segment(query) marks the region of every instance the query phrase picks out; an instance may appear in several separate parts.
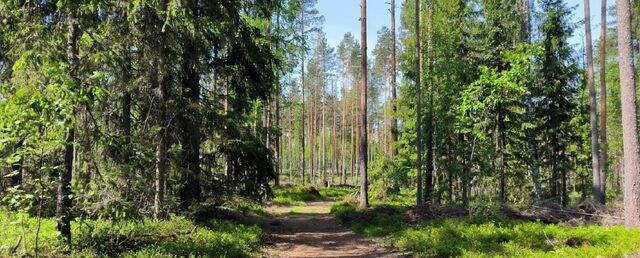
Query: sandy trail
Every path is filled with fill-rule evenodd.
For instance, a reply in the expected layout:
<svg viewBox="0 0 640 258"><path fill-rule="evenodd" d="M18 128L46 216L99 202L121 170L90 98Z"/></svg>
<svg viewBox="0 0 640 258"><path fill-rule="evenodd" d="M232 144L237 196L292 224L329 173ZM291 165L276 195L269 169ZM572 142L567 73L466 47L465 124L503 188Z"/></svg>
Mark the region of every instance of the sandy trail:
<svg viewBox="0 0 640 258"><path fill-rule="evenodd" d="M329 212L333 201L325 201L309 202L301 206L269 206L266 211L276 216L266 224L265 230L268 235L267 243L270 247L267 253L267 257L404 257L403 255L386 249L364 236L358 235L338 224Z"/></svg>

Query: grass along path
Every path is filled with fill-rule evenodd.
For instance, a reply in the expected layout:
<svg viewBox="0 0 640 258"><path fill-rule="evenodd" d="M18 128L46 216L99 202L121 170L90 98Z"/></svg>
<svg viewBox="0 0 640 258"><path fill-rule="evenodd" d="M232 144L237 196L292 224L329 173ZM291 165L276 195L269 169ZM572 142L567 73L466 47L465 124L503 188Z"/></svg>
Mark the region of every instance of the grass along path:
<svg viewBox="0 0 640 258"><path fill-rule="evenodd" d="M365 236L356 234L352 231L339 225L330 213L330 209L334 202L331 200L308 201L298 205L272 205L266 208L266 211L273 215L273 219L268 222L265 227L268 249L266 254L270 257L402 257L402 254L394 252L384 248Z"/></svg>

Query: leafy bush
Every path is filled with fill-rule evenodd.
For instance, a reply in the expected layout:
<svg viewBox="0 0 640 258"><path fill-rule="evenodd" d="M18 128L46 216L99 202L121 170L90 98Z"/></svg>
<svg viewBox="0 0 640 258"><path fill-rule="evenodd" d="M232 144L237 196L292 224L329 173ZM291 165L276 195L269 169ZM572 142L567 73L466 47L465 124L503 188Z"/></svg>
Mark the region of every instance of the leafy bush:
<svg viewBox="0 0 640 258"><path fill-rule="evenodd" d="M402 230L406 225L399 211L394 208L387 206L380 206L370 210L357 211L356 204L347 202L338 202L331 207L331 213L337 218L339 222L346 225L351 228L354 232L371 236L384 236Z"/></svg>
<svg viewBox="0 0 640 258"><path fill-rule="evenodd" d="M505 217L503 212L502 205L498 202L486 197L476 197L469 205L469 211L471 216L475 219L481 221L487 221L493 219L501 219Z"/></svg>

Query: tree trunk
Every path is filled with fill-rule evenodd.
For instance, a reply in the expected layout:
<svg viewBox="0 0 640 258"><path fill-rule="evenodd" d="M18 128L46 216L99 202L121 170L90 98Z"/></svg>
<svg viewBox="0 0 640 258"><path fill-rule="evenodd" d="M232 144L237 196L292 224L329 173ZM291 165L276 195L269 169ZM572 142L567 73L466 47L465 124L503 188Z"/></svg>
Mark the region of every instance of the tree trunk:
<svg viewBox="0 0 640 258"><path fill-rule="evenodd" d="M72 179L75 135L75 124L71 121L66 121L67 131L65 139L64 156L64 167L59 173L59 179L57 191L57 205L56 209L57 229L67 245L71 245L71 217L70 210L72 206L72 201L70 198L71 193L70 184ZM79 50L78 43L80 33L78 21L76 20L74 11L70 11L68 19L69 25L67 39L67 61L69 65L69 75L74 83L74 90L78 90L81 86L78 71L79 67L78 60L78 54ZM76 109L74 104L72 114L75 115Z"/></svg>
<svg viewBox="0 0 640 258"><path fill-rule="evenodd" d="M607 101L606 78L606 17L607 15L606 10L607 0L602 0L601 13L600 51L600 89L601 113L600 136L600 170L599 168L601 185L602 201L603 205L606 201L606 182L607 154L607 127L606 123L607 115L607 110L606 105Z"/></svg>
<svg viewBox="0 0 640 258"><path fill-rule="evenodd" d="M361 0L361 42L362 40L361 49L361 78L362 76L361 85L360 114L361 118L360 125L360 182L360 207L369 207L368 196L368 180L367 176L368 164L367 156L368 152L367 111L367 40L367 17L366 0Z"/></svg>
<svg viewBox="0 0 640 258"><path fill-rule="evenodd" d="M320 100L321 108L321 127L320 131L321 135L321 144L320 149L321 155L320 168L321 177L324 182L321 183L326 184L327 180L325 172L326 168L326 134L325 130L326 126L326 95L325 91L326 81L326 75L325 66L323 63L323 80L321 86L321 102Z"/></svg>
<svg viewBox="0 0 640 258"><path fill-rule="evenodd" d="M157 123L160 128L157 133L158 143L156 147L155 160L155 185L154 208L154 219L163 219L165 214L163 209L164 201L164 185L166 174L166 160L168 140L166 130L167 124L166 101L169 79L167 63L164 51L159 57L157 70L158 72L157 86L158 112Z"/></svg>
<svg viewBox="0 0 640 258"><path fill-rule="evenodd" d="M311 175L310 180L311 184L314 184L316 179L316 172L315 167L316 169L315 156L316 156L315 151L316 146L315 127L315 122L316 106L315 95L313 91L313 81L311 78L310 93L310 105L308 117L308 126L309 148L310 152L309 161ZM313 79L313 73L311 77Z"/></svg>
<svg viewBox="0 0 640 258"><path fill-rule="evenodd" d="M301 175L302 184L306 183L305 182L305 121L305 92L304 94L305 86L305 51L303 47L301 55L301 101L302 105L301 116ZM302 45L305 46L304 18L305 8L304 1L301 1L301 31Z"/></svg>
<svg viewBox="0 0 640 258"><path fill-rule="evenodd" d="M350 155L350 175L352 180L356 179L355 178L355 171L354 173L355 167L356 155L357 151L356 144L356 140L357 136L356 135L355 128L357 127L356 118L356 114L357 114L355 106L356 98L352 96L351 103L350 102L351 108L351 124L350 129L351 133L350 138L351 139L350 144L351 148ZM355 94L355 87L352 87L352 94Z"/></svg>
<svg viewBox="0 0 640 258"><path fill-rule="evenodd" d="M506 186L505 163L505 155L506 139L504 111L501 106L498 109L498 135L499 159L500 185L500 200L502 204L506 204L507 200L506 195Z"/></svg>
<svg viewBox="0 0 640 258"><path fill-rule="evenodd" d="M279 134L275 137L276 165L276 175L275 179L274 184L276 187L280 186L280 176L282 168L282 164L281 143L281 133L277 133ZM275 126L280 129L280 106L281 90L279 86L277 93L276 92L275 115Z"/></svg>
<svg viewBox="0 0 640 258"><path fill-rule="evenodd" d="M431 202L431 198L433 190L434 166L434 152L433 139L434 135L433 94L433 57L433 25L434 1L430 0L428 10L428 40L427 44L428 60L427 66L428 74L428 102L428 122L426 141L427 146L425 182L425 196L424 201Z"/></svg>
<svg viewBox="0 0 640 258"><path fill-rule="evenodd" d="M391 142L390 146L391 152L391 156L397 156L397 149L393 147L393 143L398 142L397 125L398 124L397 117L397 110L396 99L397 95L396 90L397 66L396 68L397 60L396 54L397 50L396 47L396 43L395 6L395 0L391 0L391 23L392 45L392 67L391 90L390 88L391 94L392 115L391 128L390 126L391 135Z"/></svg>
<svg viewBox="0 0 640 258"><path fill-rule="evenodd" d="M415 59L416 65L416 76L415 80L416 94L416 122L417 144L417 164L416 162L417 170L417 206L421 208L423 204L422 193L423 195L422 186L422 120L422 111L421 113L422 105L422 98L420 78L421 74L421 54L420 31L420 1L415 1L415 24L416 42L415 40L416 54Z"/></svg>
<svg viewBox="0 0 640 258"><path fill-rule="evenodd" d="M342 147L341 156L342 160L341 173L341 179L340 183L345 186L346 182L346 176L347 178L346 169L347 169L346 165L347 151L346 147L347 131L347 119L346 119L348 111L347 99L346 94L347 96L346 83L346 70L343 74L342 97L342 118L341 116L342 121L341 125L342 135Z"/></svg>
<svg viewBox="0 0 640 258"><path fill-rule="evenodd" d="M640 226L640 152L638 144L637 127L637 113L635 83L634 66L632 59L633 54L631 38L630 9L628 0L617 0L616 6L618 21L618 42L621 94L623 136L624 166L624 191L623 195L625 224L627 228Z"/></svg>
<svg viewBox="0 0 640 258"><path fill-rule="evenodd" d="M331 143L332 169L331 178L331 183L333 184L335 175L337 176L338 167L337 144L338 137L337 136L337 128L336 124L337 114L337 109L336 105L337 95L335 89L335 81L332 81L332 86L331 91L333 96L332 107L333 114L332 118L331 139L330 137Z"/></svg>
<svg viewBox="0 0 640 258"><path fill-rule="evenodd" d="M587 79L589 91L590 118L591 138L592 171L593 179L593 192L595 200L600 203L604 203L604 196L601 191L600 168L599 160L598 125L596 96L594 76L591 29L590 18L590 0L584 0L585 14L586 51L587 69Z"/></svg>
<svg viewBox="0 0 640 258"><path fill-rule="evenodd" d="M200 199L201 192L200 187L200 144L201 140L200 133L200 86L200 78L198 70L198 59L196 47L192 39L187 39L182 67L183 81L183 98L185 101L185 112L182 116L182 150L184 154L184 166L185 172L184 177L184 186L181 190L181 208L186 209L190 206L197 203ZM190 9L195 9L195 7L190 7Z"/></svg>

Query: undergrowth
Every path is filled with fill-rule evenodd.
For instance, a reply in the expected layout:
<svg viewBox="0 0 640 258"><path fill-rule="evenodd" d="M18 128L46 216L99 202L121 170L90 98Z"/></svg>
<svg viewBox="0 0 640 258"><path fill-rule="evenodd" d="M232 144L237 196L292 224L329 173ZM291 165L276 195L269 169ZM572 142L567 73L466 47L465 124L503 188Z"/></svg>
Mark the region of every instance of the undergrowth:
<svg viewBox="0 0 640 258"><path fill-rule="evenodd" d="M41 219L38 246L38 252L40 256L50 256L57 257L65 255L76 257L187 257L191 256L200 257L245 257L259 250L260 246L261 230L257 225L242 225L234 222L211 219L197 224L185 217L173 216L167 220L159 221L148 219L136 221L125 221L117 222L105 220L75 220L72 224L72 251L65 250L58 240L54 219L46 218ZM35 256L35 246L37 219L21 213L9 212L0 212L0 256ZM20 244L16 245L21 238Z"/></svg>
<svg viewBox="0 0 640 258"><path fill-rule="evenodd" d="M317 201L327 199L334 199L343 197L349 194L353 194L357 191L354 187L346 186L337 186L317 189L312 186L294 186L292 187L275 188L274 192L275 198L271 200L272 203L284 205L296 205L304 202Z"/></svg>
<svg viewBox="0 0 640 258"><path fill-rule="evenodd" d="M640 252L640 229L627 230L620 226L600 226L594 225L577 227L560 224L547 224L503 218L446 218L423 221L417 224L406 223L401 209L376 205L371 209L359 211L354 203L338 202L333 206L331 211L341 223L358 233L377 238L385 244L407 250L415 257L620 257Z"/></svg>

